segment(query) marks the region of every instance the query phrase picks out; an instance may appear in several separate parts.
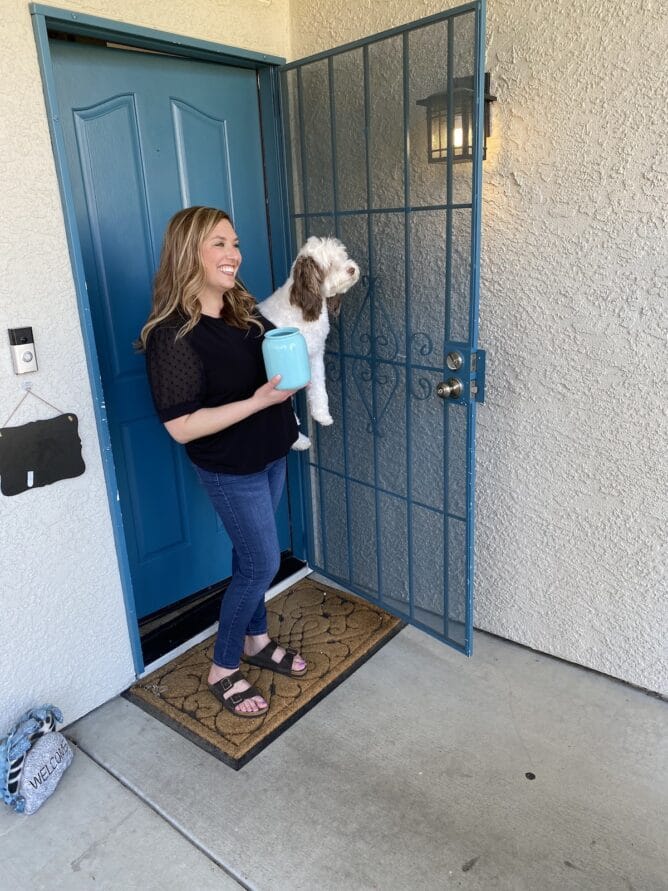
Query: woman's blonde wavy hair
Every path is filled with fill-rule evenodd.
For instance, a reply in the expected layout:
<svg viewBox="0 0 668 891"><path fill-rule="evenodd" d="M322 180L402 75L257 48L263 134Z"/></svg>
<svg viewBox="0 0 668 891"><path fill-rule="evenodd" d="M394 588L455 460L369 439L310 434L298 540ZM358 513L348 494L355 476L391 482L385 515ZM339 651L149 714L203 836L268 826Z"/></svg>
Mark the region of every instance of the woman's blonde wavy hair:
<svg viewBox="0 0 668 891"><path fill-rule="evenodd" d="M201 305L198 298L206 283L206 274L201 257L201 247L207 236L220 221L227 220L233 225L230 216L222 210L200 206L193 206L177 212L169 221L164 237L160 261L154 280L152 309L141 331L137 346L140 351L145 350L148 338L153 328L177 312L186 320L175 336L182 337L195 327L201 318ZM221 316L231 326L247 330L253 325L257 325L261 332L265 330L255 314L256 302L239 281L235 281L235 286L225 293Z"/></svg>

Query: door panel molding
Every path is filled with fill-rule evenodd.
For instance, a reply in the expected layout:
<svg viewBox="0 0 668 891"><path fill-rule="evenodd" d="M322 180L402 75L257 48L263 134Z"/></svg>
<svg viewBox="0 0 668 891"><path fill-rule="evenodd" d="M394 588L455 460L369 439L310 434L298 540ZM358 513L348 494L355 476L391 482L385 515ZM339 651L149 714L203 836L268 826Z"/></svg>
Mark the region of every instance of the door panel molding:
<svg viewBox="0 0 668 891"><path fill-rule="evenodd" d="M74 127L82 165L84 196L88 210L94 254L96 258L95 269L89 269L89 275L97 274L103 310L111 327L114 310L111 294L114 289L104 272L110 265L103 259L105 254L114 250L115 230L102 231L102 220L106 217L105 208L117 204L118 196L100 188L104 182L103 172L106 166L108 146L114 144L117 163L127 158L124 178L126 182L134 182L135 186L126 190L124 196L126 213L123 228L126 233L131 226L136 227L135 243L145 243L149 249L144 255L141 266L124 267L123 275L142 279L144 286L150 291L152 279L152 258L150 249L153 241L146 201L138 198L142 195L143 163L135 95L126 93L74 112ZM124 367L115 341L105 342L105 355L113 364L114 377L137 375L136 362ZM131 342L136 335L134 330L126 332L126 342Z"/></svg>
<svg viewBox="0 0 668 891"><path fill-rule="evenodd" d="M197 142L199 136L207 129L215 133L220 142L221 158L221 179L218 184L218 194L227 196L219 205L229 209L230 215L236 220L234 206L231 176L227 121L216 118L179 99L172 98L172 117L182 200L185 206L198 203L196 199L192 202L191 197L192 192L197 190L198 167L188 164L188 153L185 146L188 141Z"/></svg>

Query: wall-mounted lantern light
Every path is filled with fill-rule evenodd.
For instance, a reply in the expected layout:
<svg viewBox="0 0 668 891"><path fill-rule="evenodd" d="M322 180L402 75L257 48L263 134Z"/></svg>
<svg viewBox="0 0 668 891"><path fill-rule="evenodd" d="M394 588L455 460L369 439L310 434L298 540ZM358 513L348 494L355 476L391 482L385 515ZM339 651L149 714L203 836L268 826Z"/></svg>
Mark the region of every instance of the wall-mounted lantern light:
<svg viewBox="0 0 668 891"><path fill-rule="evenodd" d="M472 76L453 79L452 95L453 99L452 130L450 144L455 162L472 160L473 150L474 80ZM417 101L418 105L425 106L427 110L428 146L428 162L433 163L446 161L448 157L448 92L439 92ZM491 134L490 117L490 104L497 99L490 91L490 75L487 71L484 82L483 160L486 156L486 139Z"/></svg>

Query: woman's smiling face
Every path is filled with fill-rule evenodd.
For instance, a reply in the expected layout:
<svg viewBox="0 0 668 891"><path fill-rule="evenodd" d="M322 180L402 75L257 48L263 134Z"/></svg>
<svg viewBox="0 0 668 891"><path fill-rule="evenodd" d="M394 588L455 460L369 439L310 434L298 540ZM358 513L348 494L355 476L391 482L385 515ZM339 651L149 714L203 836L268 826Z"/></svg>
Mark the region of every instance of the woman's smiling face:
<svg viewBox="0 0 668 891"><path fill-rule="evenodd" d="M219 297L234 286L236 277L242 258L239 248L239 239L229 220L223 219L214 227L204 240L201 250L201 257L206 277L205 292L210 297Z"/></svg>

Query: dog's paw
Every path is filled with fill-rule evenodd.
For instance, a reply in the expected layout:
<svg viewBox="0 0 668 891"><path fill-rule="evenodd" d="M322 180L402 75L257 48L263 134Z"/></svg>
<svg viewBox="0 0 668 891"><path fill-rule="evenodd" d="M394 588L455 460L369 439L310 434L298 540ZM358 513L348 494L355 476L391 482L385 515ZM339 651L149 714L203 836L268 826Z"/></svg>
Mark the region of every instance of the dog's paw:
<svg viewBox="0 0 668 891"><path fill-rule="evenodd" d="M292 450L306 450L311 447L311 443L310 439L303 434L300 433L297 440L291 446Z"/></svg>
<svg viewBox="0 0 668 891"><path fill-rule="evenodd" d="M324 426L328 426L333 424L333 419L329 413L318 413L312 415L313 419L319 423Z"/></svg>

